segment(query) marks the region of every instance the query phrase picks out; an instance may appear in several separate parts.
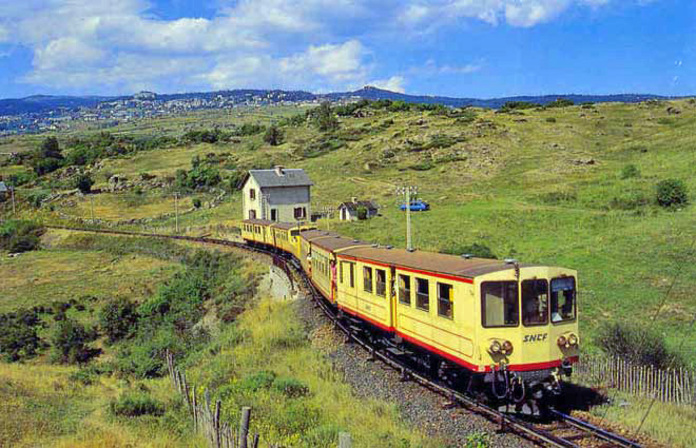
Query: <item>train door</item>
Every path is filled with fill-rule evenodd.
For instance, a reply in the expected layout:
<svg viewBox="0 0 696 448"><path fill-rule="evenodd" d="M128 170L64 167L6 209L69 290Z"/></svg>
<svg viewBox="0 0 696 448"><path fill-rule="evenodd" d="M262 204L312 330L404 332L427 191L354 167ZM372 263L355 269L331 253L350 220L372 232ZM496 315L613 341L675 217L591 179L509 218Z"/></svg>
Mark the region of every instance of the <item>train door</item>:
<svg viewBox="0 0 696 448"><path fill-rule="evenodd" d="M392 266L389 271L388 294L388 302L390 311L391 321L391 327L398 328L397 302L396 285L395 286L396 278L396 274L395 267Z"/></svg>

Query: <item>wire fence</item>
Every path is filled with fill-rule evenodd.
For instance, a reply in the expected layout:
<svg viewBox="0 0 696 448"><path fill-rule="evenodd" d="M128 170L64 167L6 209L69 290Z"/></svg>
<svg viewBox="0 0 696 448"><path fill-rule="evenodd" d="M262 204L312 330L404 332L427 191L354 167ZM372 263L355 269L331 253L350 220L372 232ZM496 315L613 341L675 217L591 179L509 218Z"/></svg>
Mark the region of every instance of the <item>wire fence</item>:
<svg viewBox="0 0 696 448"><path fill-rule="evenodd" d="M594 386L612 388L638 396L654 398L660 401L678 404L696 406L696 371L684 368L672 369L658 369L653 367L633 363L617 357L609 357L598 355L584 355L576 366L575 372L581 381L585 381Z"/></svg>

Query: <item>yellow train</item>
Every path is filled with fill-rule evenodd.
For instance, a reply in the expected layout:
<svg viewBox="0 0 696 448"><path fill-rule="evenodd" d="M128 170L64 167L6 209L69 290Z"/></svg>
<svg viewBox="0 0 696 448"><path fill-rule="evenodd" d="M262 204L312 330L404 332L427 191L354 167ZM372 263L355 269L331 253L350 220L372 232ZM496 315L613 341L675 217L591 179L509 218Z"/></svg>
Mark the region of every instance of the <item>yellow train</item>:
<svg viewBox="0 0 696 448"><path fill-rule="evenodd" d="M557 394L562 376L571 374L572 364L578 361L579 345L576 292L577 272L566 268L520 264L513 260L504 261L417 251L410 251L366 243L304 225L289 224L258 220L245 220L241 235L247 243L271 247L295 257L318 291L341 312L368 324L397 348L422 353L432 372L464 383L465 387L483 389L498 402L531 403L536 407L542 399Z"/></svg>

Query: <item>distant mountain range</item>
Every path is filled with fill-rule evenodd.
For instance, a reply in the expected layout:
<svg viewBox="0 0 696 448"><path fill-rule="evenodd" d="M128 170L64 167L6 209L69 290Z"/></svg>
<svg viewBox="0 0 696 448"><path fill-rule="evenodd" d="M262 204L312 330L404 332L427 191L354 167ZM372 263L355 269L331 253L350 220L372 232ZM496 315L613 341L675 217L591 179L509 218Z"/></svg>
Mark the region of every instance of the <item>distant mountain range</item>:
<svg viewBox="0 0 696 448"><path fill-rule="evenodd" d="M315 94L304 91L295 91L248 89L176 94L156 94L147 92L129 96L55 96L39 95L18 99L0 99L0 115L18 115L35 113L42 114L61 109L93 108L104 102L120 100L154 100L160 102L197 99L210 100L221 97L230 100L241 102L248 98L264 98L269 102L291 101L296 102L329 100L336 101L357 98L373 100L383 99L398 100L413 103L441 104L454 107L471 106L489 108L498 108L510 101L521 101L546 104L560 98L566 98L576 103L591 102L618 102L633 103L653 99L671 99L671 97L647 94L585 95L566 94L535 96L524 96L487 99L446 97L440 96L411 95L389 91L370 86L351 92L340 92L324 94Z"/></svg>

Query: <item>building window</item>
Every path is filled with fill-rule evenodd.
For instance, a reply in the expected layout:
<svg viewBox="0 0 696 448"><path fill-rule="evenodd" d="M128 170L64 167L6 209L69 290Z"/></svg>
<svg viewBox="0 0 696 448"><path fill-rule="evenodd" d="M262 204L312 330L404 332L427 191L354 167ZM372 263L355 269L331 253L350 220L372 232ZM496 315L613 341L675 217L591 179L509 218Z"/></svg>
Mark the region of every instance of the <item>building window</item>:
<svg viewBox="0 0 696 448"><path fill-rule="evenodd" d="M277 215L277 209L271 209L271 219L272 221L276 221L278 220Z"/></svg>
<svg viewBox="0 0 696 448"><path fill-rule="evenodd" d="M385 298L386 294L386 271L381 269L376 269L376 294Z"/></svg>
<svg viewBox="0 0 696 448"><path fill-rule="evenodd" d="M249 191L249 196L250 200L255 200L256 196L256 192L255 189L251 188Z"/></svg>
<svg viewBox="0 0 696 448"><path fill-rule="evenodd" d="M249 219L256 219L256 211L254 210L249 210Z"/></svg>
<svg viewBox="0 0 696 448"><path fill-rule="evenodd" d="M294 218L297 220L305 219L306 217L306 208L304 207L295 207L294 210Z"/></svg>
<svg viewBox="0 0 696 448"><path fill-rule="evenodd" d="M411 280L410 276L399 274L399 301L404 304L410 306L411 302Z"/></svg>
<svg viewBox="0 0 696 448"><path fill-rule="evenodd" d="M438 315L444 317L453 318L453 286L448 284L438 283Z"/></svg>
<svg viewBox="0 0 696 448"><path fill-rule="evenodd" d="M416 278L417 288L416 306L417 308L425 311L429 311L429 281L425 279Z"/></svg>
<svg viewBox="0 0 696 448"><path fill-rule="evenodd" d="M372 293L373 289L373 287L372 282L373 284L372 275L372 268L370 267L364 267L363 272L364 287L364 291L367 292Z"/></svg>

